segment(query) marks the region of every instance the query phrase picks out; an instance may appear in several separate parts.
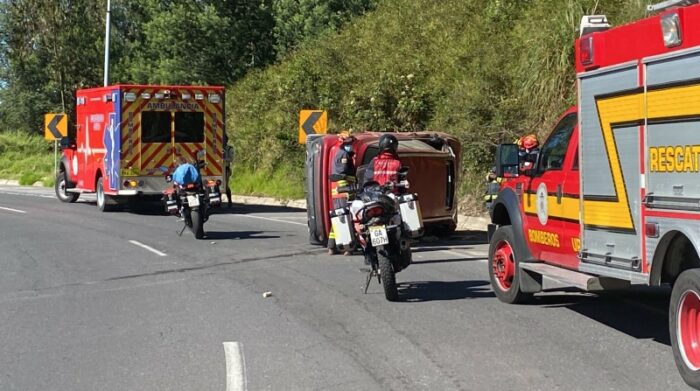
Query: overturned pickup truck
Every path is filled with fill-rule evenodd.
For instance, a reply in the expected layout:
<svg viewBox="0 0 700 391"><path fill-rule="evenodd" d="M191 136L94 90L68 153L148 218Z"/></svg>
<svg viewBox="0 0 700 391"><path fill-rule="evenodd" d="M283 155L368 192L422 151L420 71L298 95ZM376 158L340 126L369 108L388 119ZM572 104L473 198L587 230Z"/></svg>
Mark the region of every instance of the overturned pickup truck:
<svg viewBox="0 0 700 391"><path fill-rule="evenodd" d="M408 179L411 185L411 192L419 195L422 218L427 229L442 234L448 234L454 231L457 225L457 205L455 201L461 146L457 139L444 133L426 132L393 133L399 141L398 154L403 166L409 166ZM306 180L305 185L306 193L309 239L311 244L326 245L331 225L329 212L332 204L331 190L329 177L332 169L332 159L340 146L337 135L321 135L307 139ZM354 134L356 140L353 145L356 167L366 165L379 153L378 140L382 133L374 132Z"/></svg>

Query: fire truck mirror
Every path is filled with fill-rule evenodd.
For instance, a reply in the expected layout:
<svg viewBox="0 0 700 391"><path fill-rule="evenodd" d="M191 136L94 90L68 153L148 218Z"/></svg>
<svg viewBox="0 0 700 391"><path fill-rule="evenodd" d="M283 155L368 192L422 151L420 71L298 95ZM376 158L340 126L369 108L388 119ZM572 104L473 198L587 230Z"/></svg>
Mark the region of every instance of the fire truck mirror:
<svg viewBox="0 0 700 391"><path fill-rule="evenodd" d="M62 150L67 149L76 149L77 147L76 141L71 137L64 137L60 139L60 147Z"/></svg>
<svg viewBox="0 0 700 391"><path fill-rule="evenodd" d="M496 175L499 177L513 177L518 175L519 159L519 150L517 144L502 144L497 147L495 164L496 170Z"/></svg>

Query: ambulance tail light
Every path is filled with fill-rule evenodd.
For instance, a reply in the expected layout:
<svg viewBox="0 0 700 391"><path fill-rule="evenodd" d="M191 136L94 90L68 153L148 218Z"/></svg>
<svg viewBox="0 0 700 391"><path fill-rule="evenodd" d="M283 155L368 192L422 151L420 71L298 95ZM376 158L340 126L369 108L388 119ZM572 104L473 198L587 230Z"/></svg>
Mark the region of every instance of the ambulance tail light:
<svg viewBox="0 0 700 391"><path fill-rule="evenodd" d="M141 98L144 99L149 99L151 98L151 94L146 92L145 92L141 94Z"/></svg>
<svg viewBox="0 0 700 391"><path fill-rule="evenodd" d="M185 93L183 92L181 96L182 101L183 100L187 100L191 99L191 95L189 93Z"/></svg>
<svg viewBox="0 0 700 391"><path fill-rule="evenodd" d="M213 94L209 94L208 98L210 103L216 104L220 103L221 99L220 95L215 93L211 93Z"/></svg>
<svg viewBox="0 0 700 391"><path fill-rule="evenodd" d="M662 16L660 20L664 42L665 46L669 48L677 46L682 43L680 20L678 13L673 12Z"/></svg>
<svg viewBox="0 0 700 391"><path fill-rule="evenodd" d="M204 99L204 95L201 93L196 93L195 96L195 100L202 100Z"/></svg>
<svg viewBox="0 0 700 391"><path fill-rule="evenodd" d="M128 92L124 94L124 100L127 102L134 102L136 99L136 94L133 92Z"/></svg>

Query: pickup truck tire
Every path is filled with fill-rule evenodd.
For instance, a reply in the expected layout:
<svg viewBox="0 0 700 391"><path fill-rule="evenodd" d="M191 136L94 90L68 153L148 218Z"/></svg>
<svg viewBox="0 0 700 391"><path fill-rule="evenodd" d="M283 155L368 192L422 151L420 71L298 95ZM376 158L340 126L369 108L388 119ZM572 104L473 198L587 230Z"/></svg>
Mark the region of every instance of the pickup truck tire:
<svg viewBox="0 0 700 391"><path fill-rule="evenodd" d="M80 193L72 193L66 191L68 187L67 176L65 171L61 171L56 178L55 185L55 192L57 197L61 202L68 203L72 203L76 202L79 197Z"/></svg>
<svg viewBox="0 0 700 391"><path fill-rule="evenodd" d="M532 296L532 294L522 292L519 283L519 254L515 251L514 240L514 234L512 226L501 226L495 232L490 242L488 262L490 280L492 288L499 299L503 302L510 304L515 304L527 302Z"/></svg>
<svg viewBox="0 0 700 391"><path fill-rule="evenodd" d="M674 284L671 296L669 311L669 331L674 359L681 376L686 383L696 389L700 389L700 268L683 271Z"/></svg>

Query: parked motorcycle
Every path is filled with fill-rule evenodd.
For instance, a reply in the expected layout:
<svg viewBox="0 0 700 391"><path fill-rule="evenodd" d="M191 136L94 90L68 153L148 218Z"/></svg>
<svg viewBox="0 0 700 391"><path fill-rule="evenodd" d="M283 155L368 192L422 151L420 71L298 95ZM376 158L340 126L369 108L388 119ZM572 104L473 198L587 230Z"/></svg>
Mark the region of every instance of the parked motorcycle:
<svg viewBox="0 0 700 391"><path fill-rule="evenodd" d="M346 208L332 211L331 216L337 244L350 247L354 242L358 242L365 258L365 263L369 265L364 290L365 294L374 276L383 287L386 299L390 301L397 301L399 297L395 275L409 266L412 261L411 238L421 236L423 229L417 196L405 193L409 186L406 176L408 168L403 168L399 174L399 182L380 185L375 182L368 183L361 189L350 187L340 187L339 191L349 193L357 192L357 199L351 202Z"/></svg>
<svg viewBox="0 0 700 391"><path fill-rule="evenodd" d="M172 174L166 176L166 181L174 184L163 192L167 213L179 216L184 225L177 235L181 236L186 228L190 228L196 239L204 239L204 224L208 219L212 208L220 206L221 200L219 187L221 180L214 181L210 180L204 183L199 170L204 167L205 162L200 160L193 163L185 163L178 166Z"/></svg>

